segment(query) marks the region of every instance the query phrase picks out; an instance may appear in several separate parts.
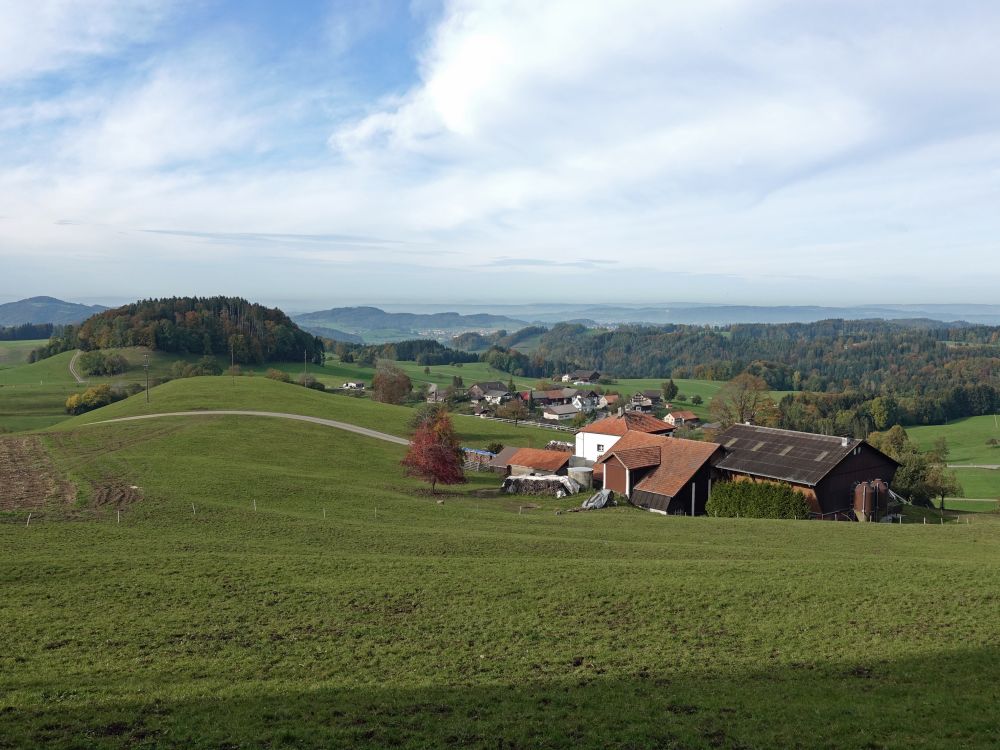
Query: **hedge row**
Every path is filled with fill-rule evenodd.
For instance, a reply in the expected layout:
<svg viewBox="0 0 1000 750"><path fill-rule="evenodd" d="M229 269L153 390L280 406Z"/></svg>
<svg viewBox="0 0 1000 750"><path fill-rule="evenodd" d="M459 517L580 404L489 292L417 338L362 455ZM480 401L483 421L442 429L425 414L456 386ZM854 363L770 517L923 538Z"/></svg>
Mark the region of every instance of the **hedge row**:
<svg viewBox="0 0 1000 750"><path fill-rule="evenodd" d="M771 482L732 481L713 484L711 495L706 506L706 511L709 516L788 519L808 518L810 511L808 503L803 495L787 485Z"/></svg>

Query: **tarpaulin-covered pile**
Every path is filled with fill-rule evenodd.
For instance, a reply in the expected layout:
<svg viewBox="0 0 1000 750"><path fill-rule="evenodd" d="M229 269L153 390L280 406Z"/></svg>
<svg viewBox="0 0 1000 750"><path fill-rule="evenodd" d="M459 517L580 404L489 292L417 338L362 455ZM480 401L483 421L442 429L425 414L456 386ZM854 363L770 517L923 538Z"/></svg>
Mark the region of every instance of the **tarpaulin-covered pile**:
<svg viewBox="0 0 1000 750"><path fill-rule="evenodd" d="M558 497L579 493L581 487L579 483L569 477L553 475L546 475L542 476L512 476L505 479L501 489L508 494L539 495L546 495Z"/></svg>
<svg viewBox="0 0 1000 750"><path fill-rule="evenodd" d="M591 497L583 502L580 506L584 509L600 509L606 507L613 506L616 504L613 498L613 490L605 489L597 492Z"/></svg>

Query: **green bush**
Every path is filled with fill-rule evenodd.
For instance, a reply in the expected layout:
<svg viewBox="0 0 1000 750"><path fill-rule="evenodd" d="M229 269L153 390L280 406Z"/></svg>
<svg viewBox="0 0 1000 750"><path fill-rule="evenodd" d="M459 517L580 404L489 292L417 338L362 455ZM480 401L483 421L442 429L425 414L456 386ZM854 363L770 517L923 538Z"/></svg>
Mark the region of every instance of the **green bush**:
<svg viewBox="0 0 1000 750"><path fill-rule="evenodd" d="M80 371L86 376L111 376L124 373L128 370L129 362L120 354L97 351L87 351L80 356L78 362Z"/></svg>
<svg viewBox="0 0 1000 750"><path fill-rule="evenodd" d="M731 481L714 483L711 495L706 506L707 515L723 517L742 517L784 519L809 518L810 508L805 496L788 485L772 482Z"/></svg>
<svg viewBox="0 0 1000 750"><path fill-rule="evenodd" d="M81 414L101 407L125 398L126 394L118 390L114 390L110 385L104 384L88 388L81 393L71 395L67 400L65 406L67 412L74 415Z"/></svg>

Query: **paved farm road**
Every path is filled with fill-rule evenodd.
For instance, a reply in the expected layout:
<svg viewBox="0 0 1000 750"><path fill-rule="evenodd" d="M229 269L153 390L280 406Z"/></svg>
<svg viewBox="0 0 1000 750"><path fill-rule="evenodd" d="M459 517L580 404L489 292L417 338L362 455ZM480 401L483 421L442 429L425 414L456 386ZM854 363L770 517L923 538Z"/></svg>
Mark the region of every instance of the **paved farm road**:
<svg viewBox="0 0 1000 750"><path fill-rule="evenodd" d="M102 424L168 417L230 416L231 415L289 419L317 424L355 433L360 435L401 445L408 446L410 441L403 438L351 424L317 417L287 413L241 410L201 410L197 411L169 412L118 418L94 422L90 424Z"/></svg>

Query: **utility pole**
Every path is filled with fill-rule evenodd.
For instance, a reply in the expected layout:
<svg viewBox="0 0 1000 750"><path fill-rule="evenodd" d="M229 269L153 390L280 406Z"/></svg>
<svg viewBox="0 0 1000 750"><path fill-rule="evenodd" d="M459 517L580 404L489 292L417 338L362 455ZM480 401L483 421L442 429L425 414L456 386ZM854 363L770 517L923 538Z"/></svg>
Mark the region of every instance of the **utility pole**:
<svg viewBox="0 0 1000 750"><path fill-rule="evenodd" d="M231 338L230 344L231 346L231 367L232 383L235 387L235 368L234 347L234 343Z"/></svg>
<svg viewBox="0 0 1000 750"><path fill-rule="evenodd" d="M307 373L307 350L304 349L303 359L304 365L303 374L306 375Z"/></svg>
<svg viewBox="0 0 1000 750"><path fill-rule="evenodd" d="M149 354L143 354L144 362L143 366L145 371L146 383L146 403L149 403Z"/></svg>

